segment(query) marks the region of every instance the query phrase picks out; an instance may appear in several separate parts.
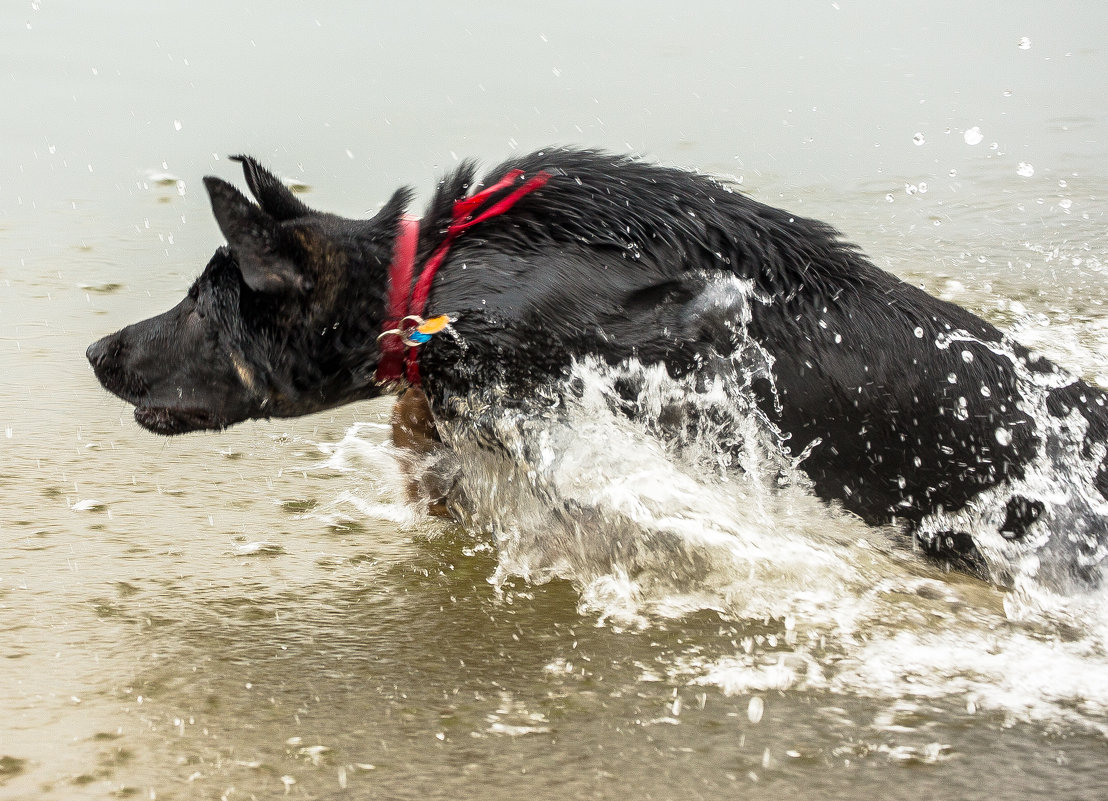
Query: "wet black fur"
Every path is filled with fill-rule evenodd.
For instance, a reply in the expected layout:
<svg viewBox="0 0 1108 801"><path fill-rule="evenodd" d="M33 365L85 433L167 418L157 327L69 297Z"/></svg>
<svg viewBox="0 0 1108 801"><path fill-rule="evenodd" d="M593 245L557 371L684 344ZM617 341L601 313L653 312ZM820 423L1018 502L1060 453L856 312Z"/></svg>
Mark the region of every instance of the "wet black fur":
<svg viewBox="0 0 1108 801"><path fill-rule="evenodd" d="M1035 420L1019 409L1020 390L1012 357L995 352L1002 332L966 310L935 298L877 268L828 225L766 206L707 176L591 151L552 149L511 160L488 173L488 185L512 168L553 174L545 186L458 238L435 281L428 312L455 314L458 339L441 335L421 349L420 368L432 408L439 419L452 415L451 401L477 387L504 386L504 403L521 402L565 377L572 359L589 356L664 364L675 377L703 369L736 346L726 315L700 314L697 302L714 275L729 274L754 282L747 333L773 360L772 377L756 384L761 409L783 432L794 455L817 443L802 464L820 497L838 502L871 524L902 520L913 526L934 510L958 510L983 489L1022 474L1039 441ZM163 434L227 426L247 418L304 414L383 393L374 380L392 242L411 193L401 189L371 221L349 220L311 210L254 161L240 156L257 207L221 179L206 178L215 216L227 238L181 304L165 314L129 327L90 346L88 355L103 386L135 404L138 423ZM423 220L419 247L420 263L441 243L454 202L475 189L475 167L467 162L443 180ZM1051 411L1061 416L1076 407L1090 423L1087 446L1108 438L1103 392L1076 380L1051 395ZM1043 510L1036 502L1014 497L1001 531L1017 540ZM974 560L969 536L954 531L924 544L955 559ZM1008 342L1006 346L1029 371L1054 372L1054 365ZM957 331L974 339L938 349L936 341ZM1011 431L1011 442L998 442L996 429ZM1108 490L1103 468L1097 486ZM968 404L959 420L959 397Z"/></svg>

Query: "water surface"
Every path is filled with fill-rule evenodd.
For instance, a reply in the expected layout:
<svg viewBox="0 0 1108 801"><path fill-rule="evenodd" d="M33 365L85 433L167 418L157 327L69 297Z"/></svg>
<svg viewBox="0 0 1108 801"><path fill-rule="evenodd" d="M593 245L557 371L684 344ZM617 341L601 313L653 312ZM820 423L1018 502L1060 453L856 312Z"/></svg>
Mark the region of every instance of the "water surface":
<svg viewBox="0 0 1108 801"><path fill-rule="evenodd" d="M0 12L0 476L6 499L0 506L0 798L517 798L525 794L598 798L807 797L1098 798L1108 793L1108 643L1104 596L1005 591L941 569L792 489L775 497L666 449L656 436L582 404L578 423L592 435L566 443L535 480L594 515L566 518L509 482L514 465L470 463L487 490L484 522L465 527L429 520L403 502L384 429L387 400L300 420L250 423L227 432L163 440L137 429L129 407L98 388L82 356L90 340L174 304L221 240L200 187L205 173L238 180L228 154L249 151L304 188L306 203L349 215L368 215L402 182L427 196L439 174L466 155L494 163L510 153L557 143L595 145L732 176L760 199L834 222L886 269L979 313L1088 379L1108 386L1104 264L1108 181L1108 11L1086 4L833 3L563 4L555 10L508 2L403 6L114 2L109 6L35 0ZM634 559L612 556L617 537L638 548Z"/></svg>

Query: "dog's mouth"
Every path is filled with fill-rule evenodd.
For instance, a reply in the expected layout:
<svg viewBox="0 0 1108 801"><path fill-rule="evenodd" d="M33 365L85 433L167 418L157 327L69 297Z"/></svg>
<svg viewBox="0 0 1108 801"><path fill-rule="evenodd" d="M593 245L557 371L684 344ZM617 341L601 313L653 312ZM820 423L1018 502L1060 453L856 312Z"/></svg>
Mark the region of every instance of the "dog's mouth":
<svg viewBox="0 0 1108 801"><path fill-rule="evenodd" d="M226 428L228 423L208 410L197 408L180 408L157 406L137 405L134 411L134 418L139 425L154 433L164 435L173 435L202 430L220 430Z"/></svg>

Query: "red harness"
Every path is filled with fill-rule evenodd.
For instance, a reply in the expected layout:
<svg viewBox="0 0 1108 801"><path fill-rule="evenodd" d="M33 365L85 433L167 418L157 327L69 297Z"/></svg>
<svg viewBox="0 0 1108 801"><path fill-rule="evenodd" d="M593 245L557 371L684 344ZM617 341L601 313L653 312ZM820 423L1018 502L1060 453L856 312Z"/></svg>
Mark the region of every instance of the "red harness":
<svg viewBox="0 0 1108 801"><path fill-rule="evenodd" d="M445 260L454 241L461 233L481 222L506 211L524 196L544 185L552 176L543 170L476 215L477 209L495 194L515 184L523 175L522 170L512 170L492 186L454 204L451 222L442 241L425 263L413 288L412 284L420 227L418 218L404 217L395 243L393 259L389 268L389 283L386 316L379 340L381 353L376 372L376 381L382 384L406 379L413 386L420 384L417 355L418 342L412 340L412 334L423 321L423 314L435 275Z"/></svg>

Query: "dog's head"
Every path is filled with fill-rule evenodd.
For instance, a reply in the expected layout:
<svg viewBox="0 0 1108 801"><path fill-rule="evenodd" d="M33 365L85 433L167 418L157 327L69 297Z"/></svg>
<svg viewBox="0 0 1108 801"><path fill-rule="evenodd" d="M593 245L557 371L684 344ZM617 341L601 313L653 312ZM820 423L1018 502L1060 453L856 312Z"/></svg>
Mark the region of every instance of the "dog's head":
<svg viewBox="0 0 1108 801"><path fill-rule="evenodd" d="M205 181L214 214L228 244L218 249L184 299L170 311L127 327L90 345L86 354L104 387L136 406L135 421L155 433L174 434L203 429L220 429L250 418L298 416L379 394L373 377L378 358L376 339L384 312L388 266L401 215L410 198L407 190L399 190L375 217L365 222L309 210L280 180L247 157L238 157L257 206L226 181L209 176Z"/></svg>

